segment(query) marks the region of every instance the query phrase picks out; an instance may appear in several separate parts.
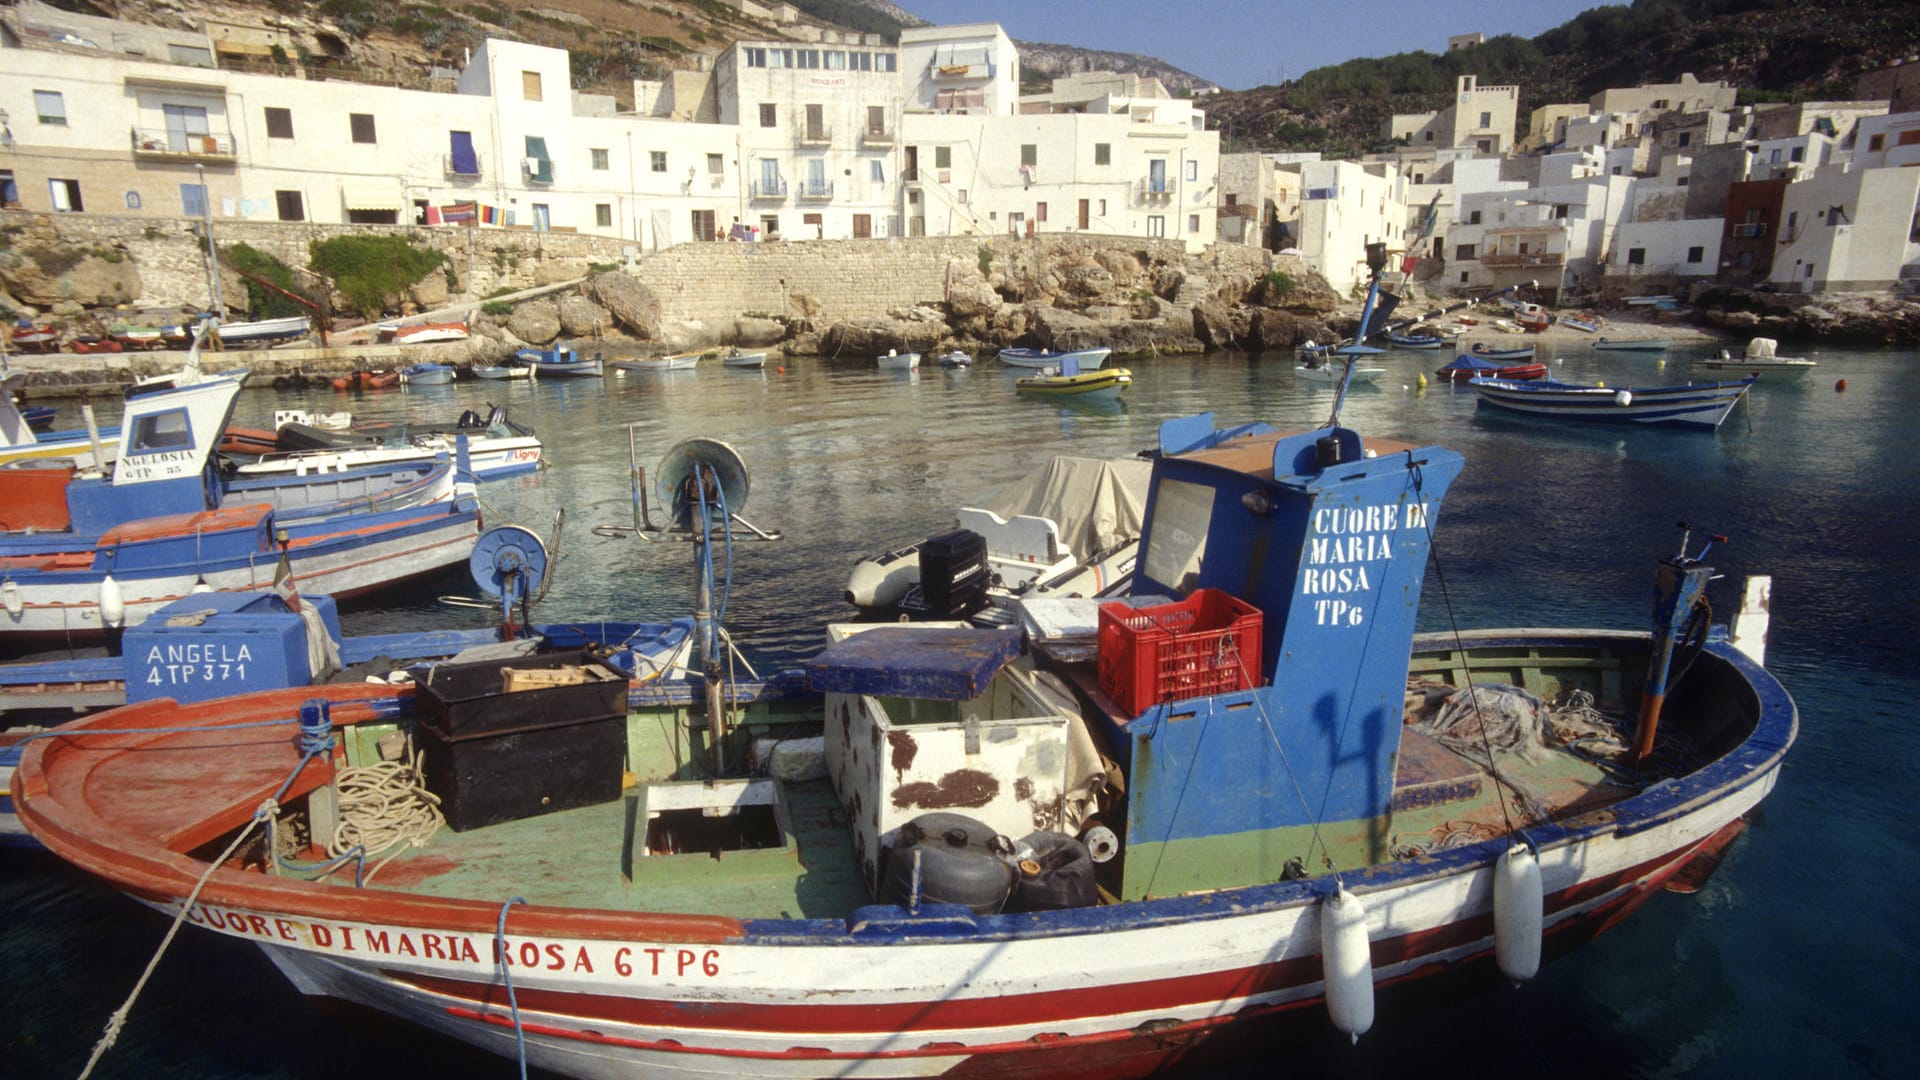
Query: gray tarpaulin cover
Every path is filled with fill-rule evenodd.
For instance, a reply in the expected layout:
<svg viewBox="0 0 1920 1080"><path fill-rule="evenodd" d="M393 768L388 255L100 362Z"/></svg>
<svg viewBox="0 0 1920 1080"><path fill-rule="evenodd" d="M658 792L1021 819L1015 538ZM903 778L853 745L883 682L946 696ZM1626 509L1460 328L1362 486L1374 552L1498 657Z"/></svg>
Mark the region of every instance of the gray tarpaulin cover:
<svg viewBox="0 0 1920 1080"><path fill-rule="evenodd" d="M1061 541L1080 560L1123 540L1137 539L1142 528L1151 464L1141 459L1104 459L1058 456L1033 474L1003 490L982 506L1005 518L1027 514L1051 519L1057 524Z"/></svg>

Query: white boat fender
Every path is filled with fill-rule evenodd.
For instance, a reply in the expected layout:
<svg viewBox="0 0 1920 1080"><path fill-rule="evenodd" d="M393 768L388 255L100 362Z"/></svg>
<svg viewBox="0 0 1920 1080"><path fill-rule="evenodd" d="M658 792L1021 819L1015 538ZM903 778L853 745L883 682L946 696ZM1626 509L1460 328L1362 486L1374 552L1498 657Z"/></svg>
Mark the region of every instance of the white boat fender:
<svg viewBox="0 0 1920 1080"><path fill-rule="evenodd" d="M0 601L8 615L16 619L20 617L23 611L23 603L18 584L10 578L0 585Z"/></svg>
<svg viewBox="0 0 1920 1080"><path fill-rule="evenodd" d="M1615 393L1613 400L1616 405L1623 407L1629 406L1632 402L1632 394L1628 391L1622 390Z"/></svg>
<svg viewBox="0 0 1920 1080"><path fill-rule="evenodd" d="M120 584L109 574L102 578L99 589L99 611L103 627L118 627L122 625L125 613L124 597Z"/></svg>
<svg viewBox="0 0 1920 1080"><path fill-rule="evenodd" d="M1321 902L1321 945L1326 1004L1334 1025L1357 1043L1358 1036L1369 1030L1374 1020L1373 980L1366 912L1361 902L1343 887Z"/></svg>
<svg viewBox="0 0 1920 1080"><path fill-rule="evenodd" d="M1543 927L1543 888L1539 864L1533 850L1518 842L1501 856L1494 869L1494 927L1496 959L1500 972L1517 985L1537 974L1541 958Z"/></svg>

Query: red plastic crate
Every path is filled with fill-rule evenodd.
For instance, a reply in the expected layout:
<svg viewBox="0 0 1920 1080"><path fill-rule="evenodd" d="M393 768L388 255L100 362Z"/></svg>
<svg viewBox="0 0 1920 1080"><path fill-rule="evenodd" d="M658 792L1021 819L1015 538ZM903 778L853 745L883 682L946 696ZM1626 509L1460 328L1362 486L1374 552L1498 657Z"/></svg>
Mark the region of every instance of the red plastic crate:
<svg viewBox="0 0 1920 1080"><path fill-rule="evenodd" d="M1158 703L1250 688L1260 683L1263 617L1258 609L1219 589L1199 589L1185 600L1148 608L1136 608L1117 602L1102 604L1099 611L1097 667L1100 687L1126 714L1135 715Z"/></svg>

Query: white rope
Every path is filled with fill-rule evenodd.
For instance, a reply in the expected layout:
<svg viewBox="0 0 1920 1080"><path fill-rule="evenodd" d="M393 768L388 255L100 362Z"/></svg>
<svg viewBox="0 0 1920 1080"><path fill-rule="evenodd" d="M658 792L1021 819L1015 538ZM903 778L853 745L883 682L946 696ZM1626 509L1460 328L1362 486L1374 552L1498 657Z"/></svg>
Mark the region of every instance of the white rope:
<svg viewBox="0 0 1920 1080"><path fill-rule="evenodd" d="M336 859L357 848L371 858L392 851L362 874L361 884L371 879L378 870L409 847L422 847L444 824L438 797L426 789L419 770L420 754L416 753L411 761L383 762L341 769L336 784L340 822L326 849Z"/></svg>
<svg viewBox="0 0 1920 1080"><path fill-rule="evenodd" d="M272 813L277 804L269 798L217 859L210 863L182 904L167 932L125 1001L110 1017L85 1066L79 1075L79 1080L86 1080L107 1051L114 1045L123 1028L131 1009L213 873L227 862L233 853L263 819Z"/></svg>

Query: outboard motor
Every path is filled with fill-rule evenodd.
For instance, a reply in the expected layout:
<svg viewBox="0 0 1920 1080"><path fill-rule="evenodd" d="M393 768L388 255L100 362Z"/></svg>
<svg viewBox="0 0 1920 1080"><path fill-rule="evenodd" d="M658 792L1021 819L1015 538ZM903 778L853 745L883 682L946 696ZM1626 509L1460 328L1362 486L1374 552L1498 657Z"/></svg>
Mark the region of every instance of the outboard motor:
<svg viewBox="0 0 1920 1080"><path fill-rule="evenodd" d="M462 412L456 424L458 429L473 429L483 427L484 425L478 413L468 408Z"/></svg>
<svg viewBox="0 0 1920 1080"><path fill-rule="evenodd" d="M920 593L923 609L922 617L929 619L964 619L987 606L987 590L990 578L985 539L981 534L965 529L958 529L926 539L920 547Z"/></svg>

